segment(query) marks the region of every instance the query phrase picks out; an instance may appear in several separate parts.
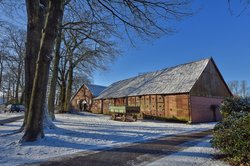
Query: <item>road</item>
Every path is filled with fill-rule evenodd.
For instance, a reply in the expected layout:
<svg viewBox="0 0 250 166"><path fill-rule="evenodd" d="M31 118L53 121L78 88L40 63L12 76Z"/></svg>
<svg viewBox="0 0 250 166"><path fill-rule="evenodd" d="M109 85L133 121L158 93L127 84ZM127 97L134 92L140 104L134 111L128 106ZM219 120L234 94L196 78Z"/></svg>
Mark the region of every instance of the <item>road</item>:
<svg viewBox="0 0 250 166"><path fill-rule="evenodd" d="M206 136L211 134L211 131L204 131L201 132L171 136L166 137L157 139L149 142L137 143L127 146L110 149L96 151L89 154L85 152L81 152L76 155L66 156L68 157L59 158L55 160L43 162L42 163L32 164L30 165L49 166L55 166L53 165L62 166L79 166L77 165L86 166L116 166L139 165L144 165L176 152L183 150L188 147L180 145L189 141L194 141L202 138Z"/></svg>
<svg viewBox="0 0 250 166"><path fill-rule="evenodd" d="M1 120L0 121L0 125L4 125L4 124L13 122L24 118L24 115L20 115L22 116L18 116L5 119Z"/></svg>

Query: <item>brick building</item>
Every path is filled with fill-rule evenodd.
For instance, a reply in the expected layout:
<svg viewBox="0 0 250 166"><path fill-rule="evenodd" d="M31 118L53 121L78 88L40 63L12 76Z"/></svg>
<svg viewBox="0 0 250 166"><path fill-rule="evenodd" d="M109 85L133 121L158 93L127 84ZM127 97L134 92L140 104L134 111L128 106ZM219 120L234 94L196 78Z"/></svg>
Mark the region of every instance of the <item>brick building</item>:
<svg viewBox="0 0 250 166"><path fill-rule="evenodd" d="M75 94L72 98L71 100L71 104L73 108L79 111L90 111L93 102L93 98L98 96L106 87L104 86L89 84L83 84Z"/></svg>
<svg viewBox="0 0 250 166"><path fill-rule="evenodd" d="M143 74L127 79L116 82L105 89L98 97L94 99L91 111L94 113L98 113L109 114L109 105L116 106L122 106L126 105L131 106L140 106L141 112L145 116L158 117L168 119L174 119L184 121L189 121L193 123L200 122L217 121L221 119L221 114L217 108L221 103L222 100L226 97L233 96L229 89L220 72L212 58L208 58L199 61L188 63L157 71Z"/></svg>

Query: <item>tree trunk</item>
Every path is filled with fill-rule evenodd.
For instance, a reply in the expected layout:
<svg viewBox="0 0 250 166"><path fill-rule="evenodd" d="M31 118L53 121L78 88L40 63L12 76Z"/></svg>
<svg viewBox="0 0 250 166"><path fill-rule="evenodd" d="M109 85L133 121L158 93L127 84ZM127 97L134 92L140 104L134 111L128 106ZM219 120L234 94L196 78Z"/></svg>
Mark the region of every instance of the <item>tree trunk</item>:
<svg viewBox="0 0 250 166"><path fill-rule="evenodd" d="M71 98L72 92L73 76L73 67L72 60L73 56L72 58L73 55L71 54L69 58L69 67L68 84L66 92L66 96L64 97L66 97L64 107L64 111L66 111L66 112L70 110L71 106L70 100Z"/></svg>
<svg viewBox="0 0 250 166"><path fill-rule="evenodd" d="M20 78L21 80L21 71L20 67L18 68L20 69L17 76L16 88L15 91L15 103L19 103L19 89L21 81Z"/></svg>
<svg viewBox="0 0 250 166"><path fill-rule="evenodd" d="M14 101L16 100L14 100L15 98L15 82L13 80L12 85L12 91L10 92L12 92L11 96L11 100Z"/></svg>
<svg viewBox="0 0 250 166"><path fill-rule="evenodd" d="M60 27L59 31L57 35L56 41L55 54L54 58L53 71L50 86L50 90L48 100L48 111L53 121L55 120L55 102L56 90L57 80L59 68L60 54L61 41L61 37L62 27L61 29L62 19L64 17L61 17L59 21L60 25L58 26Z"/></svg>
<svg viewBox="0 0 250 166"><path fill-rule="evenodd" d="M6 99L7 103L10 99L10 85L11 87L10 82L10 77L9 75L8 82L7 94L7 98L6 96L7 100Z"/></svg>
<svg viewBox="0 0 250 166"><path fill-rule="evenodd" d="M44 117L43 124L43 128L46 129L55 129L56 127L52 120L51 116L49 115L48 108L47 109L48 104L45 104Z"/></svg>
<svg viewBox="0 0 250 166"><path fill-rule="evenodd" d="M21 81L17 80L15 92L15 103L19 103L19 86L20 82Z"/></svg>
<svg viewBox="0 0 250 166"><path fill-rule="evenodd" d="M45 10L40 9L40 4L39 0L26 0L27 15L28 19L27 28L26 51L25 58L25 90L24 94L25 104L26 109L25 116L23 123L23 124L20 130L23 130L27 122L29 111L29 107L33 85L34 76L35 76L36 61L38 56L40 45L41 34L44 22L44 14Z"/></svg>
<svg viewBox="0 0 250 166"><path fill-rule="evenodd" d="M20 100L20 104L23 104L24 102L24 92L22 92ZM26 110L27 110L27 109L26 108Z"/></svg>
<svg viewBox="0 0 250 166"><path fill-rule="evenodd" d="M60 94L60 103L59 101L60 109L60 113L63 113L64 111L65 97L66 99L65 95L66 97L66 81L63 79L61 83Z"/></svg>
<svg viewBox="0 0 250 166"><path fill-rule="evenodd" d="M3 61L2 63L3 59L2 56L4 55L0 55L0 88L2 88L2 84L3 70Z"/></svg>
<svg viewBox="0 0 250 166"><path fill-rule="evenodd" d="M5 92L3 92L3 100L2 98L3 104L6 102L5 97Z"/></svg>
<svg viewBox="0 0 250 166"><path fill-rule="evenodd" d="M37 141L36 140L44 137L43 124L44 113L46 100L46 95L48 80L50 63L51 59L51 54L56 36L58 31L58 25L59 19L63 13L63 0L49 0L49 7L48 12L46 17L45 26L43 30L40 47L39 51L38 58L36 65L35 78L33 83L33 87L32 92L29 108L29 112L26 126L25 127L25 132L23 136L21 142Z"/></svg>

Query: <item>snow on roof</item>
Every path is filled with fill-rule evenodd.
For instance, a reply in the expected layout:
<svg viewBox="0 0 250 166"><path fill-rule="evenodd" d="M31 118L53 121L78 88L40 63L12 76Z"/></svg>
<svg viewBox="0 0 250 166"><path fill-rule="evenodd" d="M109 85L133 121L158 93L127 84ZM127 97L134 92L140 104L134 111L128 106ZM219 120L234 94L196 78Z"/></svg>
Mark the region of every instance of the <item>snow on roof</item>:
<svg viewBox="0 0 250 166"><path fill-rule="evenodd" d="M94 96L94 97L99 96L102 91L108 87L97 85L92 84L88 84L86 85L91 92Z"/></svg>
<svg viewBox="0 0 250 166"><path fill-rule="evenodd" d="M163 94L184 93L188 93L194 85L200 76L207 65L211 58L207 58L202 60L184 64L173 67L163 69L158 71L146 73L138 76L123 80L114 83L104 90L96 99L112 98L116 98L130 96L134 96L150 94Z"/></svg>

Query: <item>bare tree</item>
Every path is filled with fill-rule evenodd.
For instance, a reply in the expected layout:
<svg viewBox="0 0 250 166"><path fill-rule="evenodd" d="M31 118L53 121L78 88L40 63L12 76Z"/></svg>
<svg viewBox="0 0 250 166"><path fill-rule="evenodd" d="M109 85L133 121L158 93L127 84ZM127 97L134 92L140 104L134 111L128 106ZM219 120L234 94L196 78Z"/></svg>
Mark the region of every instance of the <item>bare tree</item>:
<svg viewBox="0 0 250 166"><path fill-rule="evenodd" d="M1 44L1 60L0 64L1 68L1 77L8 74L7 78L11 77L9 78L11 79L5 79L5 82L10 81L11 81L12 86L1 84L1 85L5 86L4 89L8 89L7 92L9 94L10 89L12 89L12 95L6 95L8 96L7 101L14 99L13 103L17 103L21 102L20 93L23 92L23 87L24 87L22 79L24 74L24 66L25 44L25 31L22 30L12 25L8 25L10 26L5 26L2 30L4 33L0 42Z"/></svg>
<svg viewBox="0 0 250 166"><path fill-rule="evenodd" d="M16 87L15 88L15 103L19 103L19 97L20 89L22 81L22 76L24 73L24 65L25 45L25 35L26 35L25 31L21 30L16 29L18 28L13 27L9 27L7 30L7 38L5 41L7 44L7 48L9 52L9 54L10 55L6 56L6 61L10 70L14 74L15 78Z"/></svg>
<svg viewBox="0 0 250 166"><path fill-rule="evenodd" d="M228 85L230 89L234 95L244 97L248 97L250 94L250 89L248 85L246 80L240 81L235 81L237 80L228 82Z"/></svg>
<svg viewBox="0 0 250 166"><path fill-rule="evenodd" d="M244 81L241 81L240 86L240 92L242 97L248 97L250 94L249 87L246 80L242 80Z"/></svg>
<svg viewBox="0 0 250 166"><path fill-rule="evenodd" d="M186 7L190 4L185 0L179 0L162 2L150 1L107 1L105 0L91 1L71 0L65 7L65 20L62 26L62 29L77 32L87 39L91 39L97 43L103 42L98 38L89 32L97 27L108 34L112 34L115 37L124 37L124 31L132 44L134 40L132 36L136 34L141 37L145 38L152 37L157 37L164 33L170 33L174 30L168 26L164 27L157 24L156 18L166 20L170 22L173 20L178 20L186 16L190 15L190 13ZM72 74L69 71L69 75L65 75L65 67L58 73L61 77L61 85L60 83L61 91L61 103L65 103L67 106L67 99L65 102L66 88L66 79L70 82ZM55 87L55 77L57 74L57 65L54 65L53 75L51 82L51 90L49 100L49 109L53 118L54 105ZM57 45L54 64L59 64L58 47L60 47L60 42L57 42ZM60 66L64 66L68 63L63 62ZM60 110L65 110L62 105ZM61 41L60 37L57 41Z"/></svg>
<svg viewBox="0 0 250 166"><path fill-rule="evenodd" d="M6 46L5 42L1 41L0 42L0 88L2 88L3 82L3 77L4 65L4 61L6 56L5 49Z"/></svg>
<svg viewBox="0 0 250 166"><path fill-rule="evenodd" d="M38 48L38 52L39 53L35 54L37 61L35 70L34 81L29 78L27 81L33 81L32 88L28 110L29 108L27 123L25 126L25 132L23 137L21 141L34 141L40 138L44 138L43 124L44 112L46 100L47 84L48 83L49 69L51 58L51 54L54 44L55 39L59 28L60 22L59 18L63 15L63 0L50 0L46 1L32 0L27 0L26 2L28 14L28 19L31 24L27 31L28 31L27 40L31 42L31 38L35 38L34 36L30 36L29 32L33 30L33 26L38 27L39 31L34 31L39 33L35 35L40 35L36 42L36 44L32 43L27 44L27 47L30 47L30 50L34 50L34 46L35 48L39 42ZM48 10L46 10L46 17L44 18L44 13L40 13L40 10L44 10L43 7L48 6ZM26 63L31 63L30 59L26 59ZM25 54L33 57L35 55L30 54ZM39 21L37 22L33 23L34 19ZM43 15L40 19L39 15ZM41 28L44 30L41 32ZM34 73L28 73L31 75ZM40 21L39 20L44 20L46 21ZM41 9L39 8L43 5Z"/></svg>
<svg viewBox="0 0 250 166"><path fill-rule="evenodd" d="M55 48L54 53L54 59L53 64L52 77L51 77L49 93L48 100L48 111L53 121L55 120L55 105L56 91L59 67L60 57L61 42L62 34L62 30L63 14L62 14L59 19L59 23L58 27L59 29L57 33L56 40ZM63 12L64 10L65 4L66 6L68 2L66 0L63 5Z"/></svg>
<svg viewBox="0 0 250 166"><path fill-rule="evenodd" d="M120 1L95 0L91 1L73 0L70 2L76 2L73 4L69 2L69 7L86 9L87 6L91 11L92 15L99 20L105 15L109 16L113 16L112 24L116 25L123 24L124 28L128 33L131 29L135 32L141 35L145 34L147 36L157 36L163 32L168 32L169 28L164 28L156 23L161 21L161 19L165 20L178 19L188 14L183 10L188 4L188 0L162 1L147 0L143 1L132 0ZM44 106L48 79L48 70L50 63L51 53L55 38L58 31L59 19L63 13L63 6L64 4L62 0L48 0L48 9L46 13L46 20L44 26L40 26L39 21L38 25L43 28L43 33L39 39L40 46L38 55L35 75L33 84L31 100L29 106L28 120L25 129L25 134L23 138L24 141L33 141L44 136L42 125L43 121ZM39 0L28 0L26 1L28 12L28 20L32 21L39 16L39 9L41 5ZM32 29L29 26L28 31L27 39L29 39L29 33ZM28 43L27 45L32 48L32 43ZM34 18L32 16L37 13ZM78 13L74 14L78 16Z"/></svg>
<svg viewBox="0 0 250 166"><path fill-rule="evenodd" d="M52 58L51 54L53 49L55 39L60 28L60 19L63 14L63 8L65 4L65 0L27 0L25 1L27 13L27 34L26 45L25 68L25 102L28 110L25 115L24 125L25 131L22 141L34 141L44 136L43 127L43 118L45 106L45 102L49 72L50 62ZM126 0L122 1L112 0L89 0L85 1L81 0L70 0L65 10L70 9L74 9L72 13L75 17L82 17L82 14L90 13L94 19L90 22L103 22L102 18L106 17L111 19L103 25L111 26L119 29L120 34L125 33L132 42L136 35L143 38L154 37L158 37L165 33L171 33L172 30L168 23L174 20L178 20L190 14L188 10L189 0L168 0L164 1L146 0ZM83 26L87 24L83 22L73 22L69 27L74 28L74 25ZM83 11L80 13L77 11Z"/></svg>
<svg viewBox="0 0 250 166"><path fill-rule="evenodd" d="M232 81L228 82L228 85L230 89L234 95L238 95L239 93L239 81L233 80L235 81Z"/></svg>
<svg viewBox="0 0 250 166"><path fill-rule="evenodd" d="M232 15L234 15L235 12L237 16L240 16L241 15L249 9L250 4L250 0L243 0L237 1L227 0L229 5L229 10Z"/></svg>
<svg viewBox="0 0 250 166"><path fill-rule="evenodd" d="M90 75L93 70L98 68L103 70L105 67L105 63L109 60L113 60L117 52L114 42L108 41L107 37L102 29L100 28L95 30L91 29L87 36L83 36L83 34L77 31L71 30L65 30L66 35L64 35L63 42L65 48L67 67L66 73L67 75L67 85L65 101L63 107L63 111L68 111L70 108L70 99L72 95L73 77L75 69L80 69L82 72L82 74Z"/></svg>

